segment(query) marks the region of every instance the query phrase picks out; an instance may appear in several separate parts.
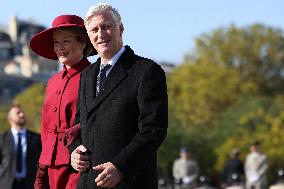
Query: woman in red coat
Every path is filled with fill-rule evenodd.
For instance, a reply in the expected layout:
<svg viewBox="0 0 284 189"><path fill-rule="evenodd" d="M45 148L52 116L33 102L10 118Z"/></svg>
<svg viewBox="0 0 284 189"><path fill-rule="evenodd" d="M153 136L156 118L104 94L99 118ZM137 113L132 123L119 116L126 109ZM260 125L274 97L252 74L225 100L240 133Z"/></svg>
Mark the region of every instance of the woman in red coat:
<svg viewBox="0 0 284 189"><path fill-rule="evenodd" d="M90 64L86 57L96 53L89 40L84 26L84 22L81 17L74 15L62 15L55 18L52 24L52 27L39 33L32 37L30 44L31 49L40 56L51 59L58 60L63 64L63 69L48 80L46 88L46 94L42 110L42 126L41 131L42 149L34 188L41 189L46 187L48 176L50 189L61 189L65 188L71 189L75 188L79 177L79 173L73 170L70 165L70 155L68 149L68 145L73 141L73 137L79 136L80 129L79 125L74 126L77 100L78 94L80 75L81 71Z"/></svg>

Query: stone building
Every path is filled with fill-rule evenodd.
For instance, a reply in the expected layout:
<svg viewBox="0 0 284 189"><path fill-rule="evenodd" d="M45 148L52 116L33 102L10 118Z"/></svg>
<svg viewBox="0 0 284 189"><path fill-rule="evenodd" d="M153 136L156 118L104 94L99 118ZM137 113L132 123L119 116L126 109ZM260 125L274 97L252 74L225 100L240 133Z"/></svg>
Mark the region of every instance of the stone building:
<svg viewBox="0 0 284 189"><path fill-rule="evenodd" d="M0 29L0 104L6 103L10 103L16 94L22 91L26 88L34 83L39 82L46 82L51 76L57 72L59 66L57 61L47 59L39 56L32 52L29 46L29 42L31 37L35 34L45 29L45 27L39 24L37 24L31 21L25 21L19 20L16 16L12 16L9 22L8 27Z"/></svg>

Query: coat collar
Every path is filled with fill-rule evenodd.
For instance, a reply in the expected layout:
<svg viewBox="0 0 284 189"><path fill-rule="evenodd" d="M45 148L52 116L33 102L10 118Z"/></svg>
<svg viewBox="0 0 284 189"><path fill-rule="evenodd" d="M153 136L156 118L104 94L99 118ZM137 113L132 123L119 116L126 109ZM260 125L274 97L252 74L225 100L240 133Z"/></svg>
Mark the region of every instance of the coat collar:
<svg viewBox="0 0 284 189"><path fill-rule="evenodd" d="M99 59L89 67L91 69L88 69L86 74L87 76L85 81L85 85L84 88L86 92L85 93L86 106L89 107L96 97L96 84L97 76L99 72L100 68L100 64Z"/></svg>
<svg viewBox="0 0 284 189"><path fill-rule="evenodd" d="M62 78L66 76L66 75L70 78L79 73L85 68L89 65L90 65L90 63L87 58L83 58L81 61L68 69L67 69L65 65L63 67Z"/></svg>
<svg viewBox="0 0 284 189"><path fill-rule="evenodd" d="M93 102L88 110L89 113L92 110L97 108L104 99L106 99L109 94L127 77L127 73L126 70L133 64L134 60L134 52L129 46L125 46L126 50L125 51L120 57L115 65L109 74L105 82L104 88L100 92ZM99 64L95 67L99 67L100 61L100 57L95 64ZM95 92L95 89L91 91ZM95 79L92 83L97 80Z"/></svg>

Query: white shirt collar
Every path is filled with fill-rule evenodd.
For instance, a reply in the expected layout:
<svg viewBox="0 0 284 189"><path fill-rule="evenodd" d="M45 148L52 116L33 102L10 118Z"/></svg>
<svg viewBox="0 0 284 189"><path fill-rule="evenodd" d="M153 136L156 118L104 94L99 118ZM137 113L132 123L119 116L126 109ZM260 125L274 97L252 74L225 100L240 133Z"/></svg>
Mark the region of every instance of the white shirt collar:
<svg viewBox="0 0 284 189"><path fill-rule="evenodd" d="M26 136L26 128L22 128L20 131L17 131L15 128L11 128L11 131L14 137L17 137L18 132L20 132L22 135L22 136Z"/></svg>
<svg viewBox="0 0 284 189"><path fill-rule="evenodd" d="M122 53L126 50L124 46L109 60L106 64L108 64L112 65L111 70L113 67L116 63L120 57ZM100 68L101 70L102 66L102 64Z"/></svg>

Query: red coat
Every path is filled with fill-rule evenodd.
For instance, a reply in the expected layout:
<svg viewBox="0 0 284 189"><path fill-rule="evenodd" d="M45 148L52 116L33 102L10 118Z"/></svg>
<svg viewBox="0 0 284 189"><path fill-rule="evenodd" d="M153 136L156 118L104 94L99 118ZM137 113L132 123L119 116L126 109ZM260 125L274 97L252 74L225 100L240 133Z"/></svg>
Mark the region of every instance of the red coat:
<svg viewBox="0 0 284 189"><path fill-rule="evenodd" d="M87 59L83 59L81 62L72 67L67 70L65 66L62 71L53 76L48 82L46 88L46 94L45 99L42 110L42 126L41 130L42 150L40 157L39 163L46 165L58 165L69 164L70 155L69 151L67 147L63 142L64 132L71 127L72 127L75 120L76 106L78 95L79 84L80 78L80 72L90 64L90 63Z"/></svg>

